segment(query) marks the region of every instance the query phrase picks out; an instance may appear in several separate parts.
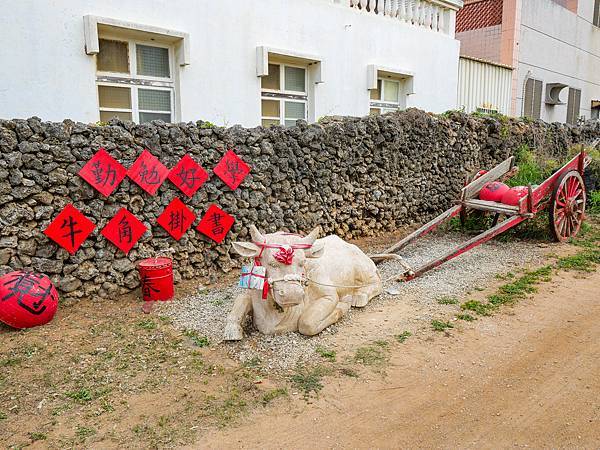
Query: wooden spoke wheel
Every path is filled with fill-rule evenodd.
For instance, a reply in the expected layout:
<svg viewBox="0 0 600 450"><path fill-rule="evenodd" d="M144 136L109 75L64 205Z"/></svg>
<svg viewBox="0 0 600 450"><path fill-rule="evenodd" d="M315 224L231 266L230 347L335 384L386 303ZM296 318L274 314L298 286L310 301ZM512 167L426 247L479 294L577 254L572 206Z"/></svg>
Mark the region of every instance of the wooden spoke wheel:
<svg viewBox="0 0 600 450"><path fill-rule="evenodd" d="M584 219L586 200L586 195L584 182L578 171L573 170L565 173L558 180L551 197L549 218L551 231L557 241L563 242L576 235L578 232Z"/></svg>

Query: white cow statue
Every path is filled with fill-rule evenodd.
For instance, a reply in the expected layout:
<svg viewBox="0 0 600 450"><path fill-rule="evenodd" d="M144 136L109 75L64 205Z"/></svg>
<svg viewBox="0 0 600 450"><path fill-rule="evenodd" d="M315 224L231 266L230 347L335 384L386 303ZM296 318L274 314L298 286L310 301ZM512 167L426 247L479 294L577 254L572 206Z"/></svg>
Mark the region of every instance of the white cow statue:
<svg viewBox="0 0 600 450"><path fill-rule="evenodd" d="M248 288L236 298L233 308L228 316L224 332L224 339L230 341L241 340L243 336L242 322L251 311L255 327L264 334L274 334L297 331L305 335L316 335L330 325L337 322L352 307L363 307L374 297L382 293L382 283L374 262L357 247L333 235L318 240L318 227L305 237L281 232L263 235L252 225L250 231L252 242L233 242L234 249L241 255L254 260L249 273L258 273L265 285L262 289L256 287L256 275L253 280L254 289Z"/></svg>

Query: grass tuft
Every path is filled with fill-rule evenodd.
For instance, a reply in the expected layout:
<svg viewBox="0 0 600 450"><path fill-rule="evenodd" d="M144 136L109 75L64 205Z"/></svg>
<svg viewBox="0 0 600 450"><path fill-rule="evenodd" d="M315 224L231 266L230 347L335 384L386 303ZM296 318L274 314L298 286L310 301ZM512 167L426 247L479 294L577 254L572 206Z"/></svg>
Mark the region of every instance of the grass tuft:
<svg viewBox="0 0 600 450"><path fill-rule="evenodd" d="M318 354L323 358L327 359L331 361L335 361L336 359L336 352L333 350L326 349L322 347L317 347L315 350L317 354Z"/></svg>
<svg viewBox="0 0 600 450"><path fill-rule="evenodd" d="M485 304L477 300L469 300L461 305L461 309L470 311L474 312L479 315L483 316L487 316L491 315L491 312L494 306L490 304Z"/></svg>
<svg viewBox="0 0 600 450"><path fill-rule="evenodd" d="M412 333L408 331L403 331L403 332L399 334L394 336L396 340L400 343L404 343L411 335L412 337Z"/></svg>
<svg viewBox="0 0 600 450"><path fill-rule="evenodd" d="M261 401L262 405L266 407L269 403L276 399L280 397L286 397L288 396L288 392L286 388L277 388L272 390L265 393L262 397Z"/></svg>
<svg viewBox="0 0 600 450"><path fill-rule="evenodd" d="M294 374L290 378L290 380L294 386L302 392L305 399L309 399L313 395L318 396L319 391L323 388L322 379L323 376L328 373L324 368L319 366L312 368L307 368L298 366Z"/></svg>
<svg viewBox="0 0 600 450"><path fill-rule="evenodd" d="M457 319L471 322L478 319L475 318L475 317L469 314L463 313L465 314L457 314L456 317Z"/></svg>
<svg viewBox="0 0 600 450"><path fill-rule="evenodd" d="M82 389L73 392L69 392L65 394L68 398L75 400L80 403L86 403L92 401L93 399L92 393L87 389Z"/></svg>
<svg viewBox="0 0 600 450"><path fill-rule="evenodd" d="M386 352L388 343L384 341L377 341L374 345L370 345L357 348L353 359L357 362L367 366L381 366L385 364L387 360L387 354ZM380 345L384 342L385 342L385 345Z"/></svg>
<svg viewBox="0 0 600 450"><path fill-rule="evenodd" d="M439 304L446 305L451 305L456 304L459 302L458 298L450 296L444 296L442 297L437 299L437 303Z"/></svg>
<svg viewBox="0 0 600 450"><path fill-rule="evenodd" d="M200 336L197 331L193 330L186 330L184 333L185 336L190 338L190 339L195 346L200 347L208 347L210 344L208 337L204 336Z"/></svg>
<svg viewBox="0 0 600 450"><path fill-rule="evenodd" d="M433 330L437 331L439 332L444 331L447 329L454 328L454 325L448 322L445 322L437 320L432 320L431 323Z"/></svg>

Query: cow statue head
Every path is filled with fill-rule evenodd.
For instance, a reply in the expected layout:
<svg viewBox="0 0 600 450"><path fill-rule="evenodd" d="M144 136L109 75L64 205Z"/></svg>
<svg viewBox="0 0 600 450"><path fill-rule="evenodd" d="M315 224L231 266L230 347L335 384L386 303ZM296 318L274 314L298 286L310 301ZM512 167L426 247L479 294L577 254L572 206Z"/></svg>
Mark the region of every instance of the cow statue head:
<svg viewBox="0 0 600 450"><path fill-rule="evenodd" d="M319 258L323 253L323 243L316 241L319 232L319 228L314 229L308 236L304 237L294 234L280 232L266 235L261 234L255 226L249 226L252 242L234 242L233 246L236 252L245 257L254 258L254 264L265 267L269 292L280 307L285 308L301 304L304 298L304 290L306 278L305 268L306 258Z"/></svg>

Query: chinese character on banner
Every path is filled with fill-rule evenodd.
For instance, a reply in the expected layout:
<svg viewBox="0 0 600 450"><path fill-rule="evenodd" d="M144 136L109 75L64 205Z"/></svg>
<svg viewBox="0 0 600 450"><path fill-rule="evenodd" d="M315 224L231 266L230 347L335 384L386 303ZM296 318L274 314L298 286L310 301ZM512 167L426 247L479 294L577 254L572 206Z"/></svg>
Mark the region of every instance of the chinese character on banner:
<svg viewBox="0 0 600 450"><path fill-rule="evenodd" d="M65 249L72 255L78 250L81 245L93 231L96 225L88 219L78 210L72 204L68 204L50 224L43 232L47 236L59 245Z"/></svg>
<svg viewBox="0 0 600 450"><path fill-rule="evenodd" d="M214 173L228 186L234 191L241 183L250 171L250 167L230 149L224 156L214 169Z"/></svg>
<svg viewBox="0 0 600 450"><path fill-rule="evenodd" d="M125 208L121 208L117 213L107 224L100 233L106 238L122 251L127 254L147 229L144 224Z"/></svg>
<svg viewBox="0 0 600 450"><path fill-rule="evenodd" d="M231 228L235 220L234 217L224 211L217 206L213 204L209 208L197 227L197 230L204 234L216 242L221 243Z"/></svg>
<svg viewBox="0 0 600 450"><path fill-rule="evenodd" d="M170 181L174 184L188 197L192 197L197 190L207 181L209 177L207 172L187 154L170 170L168 177Z"/></svg>
<svg viewBox="0 0 600 450"><path fill-rule="evenodd" d="M96 154L89 160L79 172L79 175L99 192L106 197L110 196L118 186L126 175L127 171L124 167L108 154L104 148L100 148Z"/></svg>
<svg viewBox="0 0 600 450"><path fill-rule="evenodd" d="M127 175L144 190L151 195L155 195L158 189L166 178L169 172L169 170L153 155L148 150L144 150L143 152L129 169Z"/></svg>
<svg viewBox="0 0 600 450"><path fill-rule="evenodd" d="M158 218L157 221L175 240L180 240L183 235L189 228L195 220L196 216L179 198L174 198L168 206L164 210Z"/></svg>

